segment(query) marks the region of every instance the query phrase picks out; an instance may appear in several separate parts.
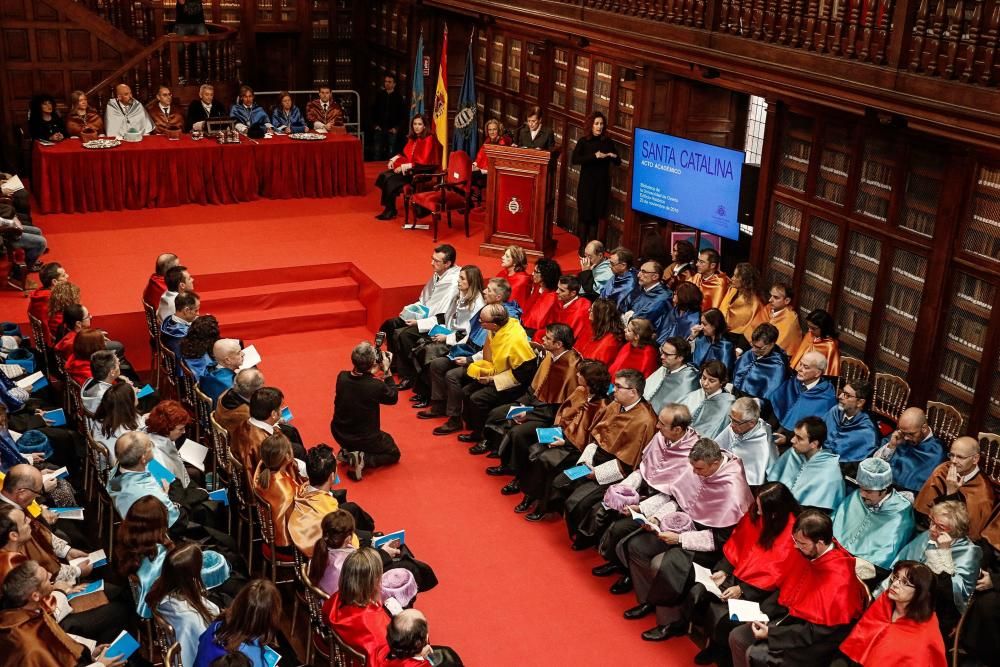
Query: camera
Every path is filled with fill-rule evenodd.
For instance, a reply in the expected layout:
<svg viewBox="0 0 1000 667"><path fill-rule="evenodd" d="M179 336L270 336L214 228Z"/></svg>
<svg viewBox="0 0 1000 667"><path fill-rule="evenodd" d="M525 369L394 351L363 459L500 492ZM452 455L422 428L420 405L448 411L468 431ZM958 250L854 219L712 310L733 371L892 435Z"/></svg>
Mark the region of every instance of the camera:
<svg viewBox="0 0 1000 667"><path fill-rule="evenodd" d="M385 341L386 335L384 331L379 331L375 336L373 345L376 353L376 361L380 366L383 362L383 353L381 348Z"/></svg>

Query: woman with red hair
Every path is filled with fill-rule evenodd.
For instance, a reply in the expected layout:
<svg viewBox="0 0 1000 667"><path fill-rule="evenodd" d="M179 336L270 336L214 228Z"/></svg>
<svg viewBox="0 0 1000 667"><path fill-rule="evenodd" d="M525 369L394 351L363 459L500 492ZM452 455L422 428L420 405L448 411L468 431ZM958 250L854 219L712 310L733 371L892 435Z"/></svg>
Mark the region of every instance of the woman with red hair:
<svg viewBox="0 0 1000 667"><path fill-rule="evenodd" d="M181 457L178 450L184 443L184 435L187 425L193 421L189 413L179 402L172 400L165 400L156 405L146 418L145 429L153 443L154 459L177 477L183 487L188 487L192 481L192 473L197 478L196 485L201 486L203 473L193 466L187 465Z"/></svg>

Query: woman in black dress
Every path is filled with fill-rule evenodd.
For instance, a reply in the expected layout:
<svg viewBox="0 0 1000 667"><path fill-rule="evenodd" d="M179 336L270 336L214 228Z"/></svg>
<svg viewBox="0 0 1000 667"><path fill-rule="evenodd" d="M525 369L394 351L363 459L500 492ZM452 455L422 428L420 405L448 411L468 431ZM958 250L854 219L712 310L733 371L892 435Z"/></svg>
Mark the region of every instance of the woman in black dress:
<svg viewBox="0 0 1000 667"><path fill-rule="evenodd" d="M583 257L586 244L591 240L597 239L600 218L606 217L611 186L610 173L611 164L620 165L621 160L614 142L606 135L607 119L603 113L596 111L588 115L587 124L590 133L578 141L572 154L572 164L581 166L577 192L579 255Z"/></svg>
<svg viewBox="0 0 1000 667"><path fill-rule="evenodd" d="M30 105L29 132L32 139L57 142L63 140L65 133L65 128L63 120L55 109L55 101L52 96L45 94L39 94L32 99Z"/></svg>

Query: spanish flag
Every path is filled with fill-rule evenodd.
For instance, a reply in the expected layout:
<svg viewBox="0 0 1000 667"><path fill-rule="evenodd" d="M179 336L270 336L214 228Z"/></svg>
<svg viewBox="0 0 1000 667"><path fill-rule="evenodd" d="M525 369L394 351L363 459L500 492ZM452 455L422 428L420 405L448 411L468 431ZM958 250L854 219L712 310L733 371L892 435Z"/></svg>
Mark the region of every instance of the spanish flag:
<svg viewBox="0 0 1000 667"><path fill-rule="evenodd" d="M442 148L442 169L446 168L448 157L448 124L447 115L448 105L447 82L447 43L448 37L447 26L445 24L440 62L432 118L433 130Z"/></svg>

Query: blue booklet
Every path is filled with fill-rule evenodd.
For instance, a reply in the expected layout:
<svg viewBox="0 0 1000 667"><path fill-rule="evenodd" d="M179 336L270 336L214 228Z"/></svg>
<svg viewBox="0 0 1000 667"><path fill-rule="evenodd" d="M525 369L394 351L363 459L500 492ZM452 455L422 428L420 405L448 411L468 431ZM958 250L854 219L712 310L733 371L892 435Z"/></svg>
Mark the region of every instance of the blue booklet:
<svg viewBox="0 0 1000 667"><path fill-rule="evenodd" d="M136 397L140 399L150 395L154 393L154 389L151 385L147 384L141 388L142 389L137 390Z"/></svg>
<svg viewBox="0 0 1000 667"><path fill-rule="evenodd" d="M579 464L562 472L571 480L576 480L586 476L592 472L591 468L584 464Z"/></svg>
<svg viewBox="0 0 1000 667"><path fill-rule="evenodd" d="M33 393L49 385L47 378L43 376L43 377L34 382L30 388L30 392Z"/></svg>
<svg viewBox="0 0 1000 667"><path fill-rule="evenodd" d="M139 649L140 645L138 641L127 632L123 630L119 635L109 646L105 654L106 658L113 658L120 657L124 660L126 660Z"/></svg>
<svg viewBox="0 0 1000 667"><path fill-rule="evenodd" d="M57 427L66 425L66 418L64 410L62 408L43 412L42 416L48 426Z"/></svg>
<svg viewBox="0 0 1000 667"><path fill-rule="evenodd" d="M385 544L398 540L398 546L405 544L405 530L401 530L374 538L372 542L373 547L378 548Z"/></svg>
<svg viewBox="0 0 1000 667"><path fill-rule="evenodd" d="M563 432L561 427L550 427L546 428L536 428L536 435L540 444L549 444L558 439L564 440Z"/></svg>
<svg viewBox="0 0 1000 667"><path fill-rule="evenodd" d="M266 667L275 667L281 659L281 656L274 649L269 646L264 646L263 656Z"/></svg>
<svg viewBox="0 0 1000 667"><path fill-rule="evenodd" d="M518 415L532 412L536 409L532 406L526 406L517 405L510 407L506 415L506 419L512 419Z"/></svg>
<svg viewBox="0 0 1000 667"><path fill-rule="evenodd" d="M102 579L86 584L82 590L76 592L68 593L66 597L69 600L85 595L104 590L104 580Z"/></svg>
<svg viewBox="0 0 1000 667"><path fill-rule="evenodd" d="M29 356L25 358L16 358L8 356L5 363L21 366L27 374L35 372L35 362L33 357Z"/></svg>
<svg viewBox="0 0 1000 667"><path fill-rule="evenodd" d="M159 462L153 458L147 465L147 471L158 481L165 481L169 484L173 482L176 478L174 474Z"/></svg>
<svg viewBox="0 0 1000 667"><path fill-rule="evenodd" d="M285 422L290 422L293 418L293 414L289 407L285 406L281 411L280 415L281 419Z"/></svg>
<svg viewBox="0 0 1000 667"><path fill-rule="evenodd" d="M446 336L454 332L441 324L437 324L428 332L428 336L442 335Z"/></svg>
<svg viewBox="0 0 1000 667"><path fill-rule="evenodd" d="M58 519L84 520L84 508L80 507L53 507L48 509L57 514Z"/></svg>
<svg viewBox="0 0 1000 667"><path fill-rule="evenodd" d="M229 507L229 503L228 490L225 488L221 488L214 491L207 493L210 500L221 502L225 506Z"/></svg>

